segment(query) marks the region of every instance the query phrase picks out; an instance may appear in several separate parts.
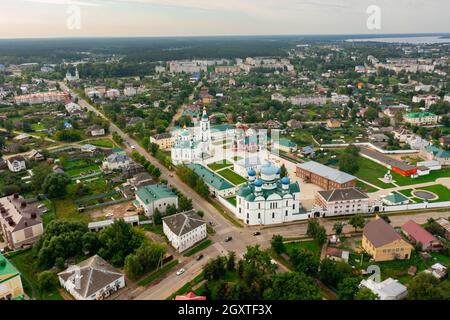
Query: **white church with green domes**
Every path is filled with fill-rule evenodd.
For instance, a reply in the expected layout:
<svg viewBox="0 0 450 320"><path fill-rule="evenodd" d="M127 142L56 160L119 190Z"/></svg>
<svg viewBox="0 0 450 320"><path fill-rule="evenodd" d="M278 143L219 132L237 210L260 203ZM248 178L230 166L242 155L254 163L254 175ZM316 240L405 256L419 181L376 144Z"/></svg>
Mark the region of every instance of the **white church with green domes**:
<svg viewBox="0 0 450 320"><path fill-rule="evenodd" d="M211 153L211 134L209 118L205 107L200 121L198 127L194 128L194 133L191 132L185 127L181 133L177 138L171 150L171 155L172 163L176 165L200 162L204 156Z"/></svg>
<svg viewBox="0 0 450 320"><path fill-rule="evenodd" d="M291 183L288 177L280 178L280 168L276 166L270 161L266 161L261 165L259 174L253 169L248 170L248 181L240 186L237 196L236 195L237 216L248 225L265 225L278 224L303 219L302 209L300 201L300 190L298 182Z"/></svg>

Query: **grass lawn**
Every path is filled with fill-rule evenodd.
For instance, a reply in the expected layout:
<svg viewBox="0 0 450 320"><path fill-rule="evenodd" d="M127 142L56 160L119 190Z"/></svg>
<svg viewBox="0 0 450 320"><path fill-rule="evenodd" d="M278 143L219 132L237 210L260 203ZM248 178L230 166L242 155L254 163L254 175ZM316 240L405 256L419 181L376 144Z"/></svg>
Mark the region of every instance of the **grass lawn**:
<svg viewBox="0 0 450 320"><path fill-rule="evenodd" d="M69 195L64 198L60 199L56 199L52 201L54 206L55 212L56 217L60 219L62 218L72 220L79 220L87 222L91 222L90 216L87 214L79 213L76 205L74 201Z"/></svg>
<svg viewBox="0 0 450 320"><path fill-rule="evenodd" d="M192 288L204 280L204 274L202 273L196 277L191 281L185 284L185 285L175 292L169 297L165 300L173 300L178 295L183 295L187 293L192 290Z"/></svg>
<svg viewBox="0 0 450 320"><path fill-rule="evenodd" d="M438 184L439 185L433 185L431 186L418 188L417 190L422 190L429 191L435 194L439 197L437 200L430 201L428 202L433 202L450 201L450 190L446 187L442 185Z"/></svg>
<svg viewBox="0 0 450 320"><path fill-rule="evenodd" d="M204 241L203 241L197 245L193 248L188 251L184 254L185 257L189 257L205 249L211 245L212 243L212 241L208 239Z"/></svg>
<svg viewBox="0 0 450 320"><path fill-rule="evenodd" d="M357 180L356 185L356 187L361 189L362 190L367 193L372 193L377 191L379 190L375 188L362 182L362 181Z"/></svg>
<svg viewBox="0 0 450 320"><path fill-rule="evenodd" d="M90 144L99 147L108 148L112 148L116 147L115 143L108 139L92 139L94 140L89 140L84 142L84 144Z"/></svg>
<svg viewBox="0 0 450 320"><path fill-rule="evenodd" d="M422 176L412 179L414 178L406 177L402 176L396 173L393 173L393 177L397 184L401 186L404 186L425 183L430 182L434 182L435 180L439 178L450 177L450 168L443 168L445 169L430 171L429 175Z"/></svg>
<svg viewBox="0 0 450 320"><path fill-rule="evenodd" d="M235 185L239 185L246 182L247 180L233 171L229 169L225 169L223 170L217 172L217 173Z"/></svg>
<svg viewBox="0 0 450 320"><path fill-rule="evenodd" d="M96 164L88 166L82 168L78 168L70 170L65 171L65 173L71 177L76 177L80 176L81 173L86 173L86 174L100 171L100 166Z"/></svg>
<svg viewBox="0 0 450 320"><path fill-rule="evenodd" d="M385 183L379 180L379 178L383 178L385 174L386 174L388 170L387 168L361 156L359 156L358 159L359 171L354 175L361 179L377 186L384 189L391 188L395 185ZM393 178L396 180L396 177Z"/></svg>
<svg viewBox="0 0 450 320"><path fill-rule="evenodd" d="M41 293L38 287L37 277L40 272L45 271L39 269L37 265L37 259L33 254L31 249L25 250L21 253L16 255L9 259L14 266L18 269L22 276L24 290L28 296L33 297L38 300L64 300L57 289L50 292Z"/></svg>
<svg viewBox="0 0 450 320"><path fill-rule="evenodd" d="M210 281L208 282L211 296L212 300L216 300L217 291L219 286L219 282L222 281L230 283L239 283L240 279L236 271L227 271L224 276L219 280L221 281ZM202 286L196 290L194 292L198 295L203 295L204 286Z"/></svg>
<svg viewBox="0 0 450 320"><path fill-rule="evenodd" d="M406 189L404 190L399 190L398 192L408 197L412 197L411 191L412 193L413 189Z"/></svg>
<svg viewBox="0 0 450 320"><path fill-rule="evenodd" d="M232 166L232 163L231 163L226 160L222 161L219 161L214 163L208 164L208 166L211 170L215 171L226 168Z"/></svg>
<svg viewBox="0 0 450 320"><path fill-rule="evenodd" d="M284 245L286 249L287 254L289 255L294 248L302 248L313 253L314 254L318 256L320 256L320 249L316 241L300 241L302 242L297 242L285 243Z"/></svg>
<svg viewBox="0 0 450 320"><path fill-rule="evenodd" d="M36 124L32 124L31 127L32 130L35 131L45 130L46 128L45 126L41 124L35 123Z"/></svg>
<svg viewBox="0 0 450 320"><path fill-rule="evenodd" d="M141 286L145 286L149 284L161 276L169 271L179 263L178 260L174 260L167 264L162 268L152 273L148 276L142 280L138 282L138 285Z"/></svg>

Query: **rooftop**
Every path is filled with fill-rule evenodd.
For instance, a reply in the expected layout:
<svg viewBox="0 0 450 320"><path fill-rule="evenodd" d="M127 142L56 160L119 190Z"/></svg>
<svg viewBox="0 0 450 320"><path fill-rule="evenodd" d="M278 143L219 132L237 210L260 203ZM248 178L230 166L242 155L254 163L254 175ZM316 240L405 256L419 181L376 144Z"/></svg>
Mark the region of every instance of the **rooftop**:
<svg viewBox="0 0 450 320"><path fill-rule="evenodd" d="M206 184L212 187L217 190L222 190L229 189L234 187L234 185L229 182L215 173L211 171L205 167L199 164L196 164L192 163L187 165L188 168L194 171L197 175L201 177Z"/></svg>
<svg viewBox="0 0 450 320"><path fill-rule="evenodd" d="M310 162L296 164L298 168L305 170L339 183L346 183L356 179L356 177L346 173L319 163L314 161L308 161Z"/></svg>
<svg viewBox="0 0 450 320"><path fill-rule="evenodd" d="M318 191L319 194L328 202L342 201L355 200L368 199L369 197L363 192L356 188L348 188L344 189L336 189L324 191Z"/></svg>
<svg viewBox="0 0 450 320"><path fill-rule="evenodd" d="M177 197L177 195L170 189L165 185L159 184L155 184L151 185L143 186L136 191L136 197L140 198L145 204L149 204L154 202L154 201L166 198L170 198Z"/></svg>
<svg viewBox="0 0 450 320"><path fill-rule="evenodd" d="M169 216L162 219L169 229L176 235L181 236L188 233L197 228L205 224L205 221L193 210L190 211L184 212Z"/></svg>
<svg viewBox="0 0 450 320"><path fill-rule="evenodd" d="M402 227L402 230L405 232L416 241L417 241L423 244L427 244L431 242L438 241L438 239L431 234L426 230L414 221L412 220L407 221Z"/></svg>
<svg viewBox="0 0 450 320"><path fill-rule="evenodd" d="M20 274L16 268L0 253L0 284Z"/></svg>
<svg viewBox="0 0 450 320"><path fill-rule="evenodd" d="M363 235L372 243L374 247L380 247L393 242L394 241L400 240L403 238L384 220L380 218L368 222L365 226L363 231Z"/></svg>

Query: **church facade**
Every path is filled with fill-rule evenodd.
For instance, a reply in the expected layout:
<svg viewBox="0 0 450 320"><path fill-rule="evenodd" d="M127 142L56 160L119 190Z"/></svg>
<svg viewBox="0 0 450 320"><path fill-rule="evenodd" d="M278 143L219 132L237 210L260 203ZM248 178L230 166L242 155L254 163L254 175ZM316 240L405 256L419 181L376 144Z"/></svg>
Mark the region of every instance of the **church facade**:
<svg viewBox="0 0 450 320"><path fill-rule="evenodd" d="M190 131L185 127L181 133L177 138L171 149L171 157L172 163L176 165L199 162L207 155L211 154L211 137L210 122L205 107L203 113L198 125L195 127L193 132Z"/></svg>
<svg viewBox="0 0 450 320"><path fill-rule="evenodd" d="M259 177L254 169L248 170L248 180L246 184L241 185L236 198L237 213L238 218L248 225L264 225L279 224L300 219L301 215L300 190L298 182L291 183L288 177L280 178L280 168L276 166L269 161L267 161L260 166Z"/></svg>

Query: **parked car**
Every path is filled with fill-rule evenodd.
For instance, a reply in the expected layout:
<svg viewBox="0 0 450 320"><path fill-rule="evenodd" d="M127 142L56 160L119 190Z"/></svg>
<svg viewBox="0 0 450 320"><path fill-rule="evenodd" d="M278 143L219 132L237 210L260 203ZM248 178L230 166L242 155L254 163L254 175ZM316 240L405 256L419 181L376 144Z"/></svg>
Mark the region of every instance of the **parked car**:
<svg viewBox="0 0 450 320"><path fill-rule="evenodd" d="M181 269L177 271L176 275L179 276L183 274L183 272L184 274L186 270L183 268L181 268Z"/></svg>
<svg viewBox="0 0 450 320"><path fill-rule="evenodd" d="M231 238L233 237L230 236L226 237L224 241L227 242L231 241L233 239Z"/></svg>
<svg viewBox="0 0 450 320"><path fill-rule="evenodd" d="M261 232L257 231L253 233L253 236L257 236L261 235Z"/></svg>
<svg viewBox="0 0 450 320"><path fill-rule="evenodd" d="M201 260L204 256L205 255L201 254L199 255L195 258L197 262L198 261Z"/></svg>

